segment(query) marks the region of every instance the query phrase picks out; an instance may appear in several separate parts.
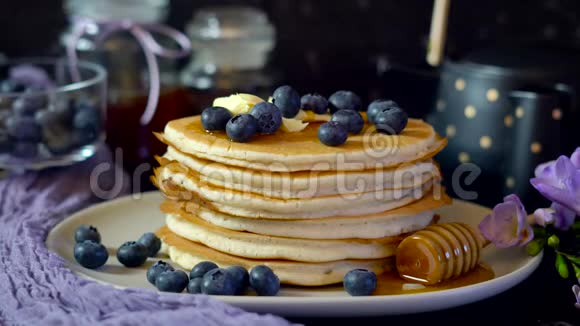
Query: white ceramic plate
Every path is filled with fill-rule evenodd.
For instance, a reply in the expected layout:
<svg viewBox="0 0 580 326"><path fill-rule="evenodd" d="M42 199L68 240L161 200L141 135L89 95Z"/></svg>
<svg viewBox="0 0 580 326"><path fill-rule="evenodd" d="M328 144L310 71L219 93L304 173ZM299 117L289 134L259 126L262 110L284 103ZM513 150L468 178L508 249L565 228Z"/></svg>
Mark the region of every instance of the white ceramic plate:
<svg viewBox="0 0 580 326"><path fill-rule="evenodd" d="M325 316L330 317L387 315L423 312L449 308L473 302L495 295L512 287L528 277L539 265L542 255L529 257L521 247L501 250L488 246L484 251L482 260L493 268L496 277L489 281L458 288L433 292L411 294L359 297L351 297L339 288L310 289L283 287L277 297L237 296L216 296L221 300L250 311L278 314L284 316ZM154 260L150 258L146 265L139 268L125 268L116 260L114 249L127 240L136 240L143 233L155 230L164 224L164 218L158 208L163 198L158 192L150 192L137 197L129 196L90 207L73 215L54 227L46 241L47 247L68 260L70 268L81 276L118 287L137 287L155 289L146 279L146 270ZM97 270L86 269L76 263L73 258L74 230L79 224L88 224L96 226L100 231L103 243L109 248L110 258L105 266ZM475 226L482 217L488 213L489 209L470 203L456 200L453 205L438 210L443 222L459 220Z"/></svg>

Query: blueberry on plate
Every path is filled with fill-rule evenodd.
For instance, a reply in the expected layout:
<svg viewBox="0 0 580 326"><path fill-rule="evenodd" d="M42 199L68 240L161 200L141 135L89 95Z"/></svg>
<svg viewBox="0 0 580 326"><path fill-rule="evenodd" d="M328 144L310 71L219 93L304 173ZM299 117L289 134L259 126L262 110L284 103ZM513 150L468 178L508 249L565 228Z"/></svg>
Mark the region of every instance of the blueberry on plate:
<svg viewBox="0 0 580 326"><path fill-rule="evenodd" d="M249 273L244 267L235 265L236 266L231 266L226 269L232 276L233 277L236 288L235 294L242 294L246 290L249 285Z"/></svg>
<svg viewBox="0 0 580 326"><path fill-rule="evenodd" d="M101 244L90 240L86 240L75 244L74 251L74 257L77 262L82 266L90 269L94 269L103 266L106 262L108 258L108 253L106 248Z"/></svg>
<svg viewBox="0 0 580 326"><path fill-rule="evenodd" d="M26 159L30 159L36 157L38 154L38 143L36 142L18 141L13 144L12 149L11 155L12 155L19 158Z"/></svg>
<svg viewBox="0 0 580 326"><path fill-rule="evenodd" d="M272 96L272 102L281 110L284 117L287 118L294 118L298 113L300 109L301 101L300 94L290 86L286 85L277 88L274 92Z"/></svg>
<svg viewBox="0 0 580 326"><path fill-rule="evenodd" d="M191 280L192 279L202 277L208 272L214 269L220 268L218 266L218 265L212 262L208 261L202 261L194 266L190 272L189 276Z"/></svg>
<svg viewBox="0 0 580 326"><path fill-rule="evenodd" d="M155 285L157 289L164 292L168 292L181 293L185 289L188 284L189 280L187 274L181 270L169 270L162 272L157 276L155 281Z"/></svg>
<svg viewBox="0 0 580 326"><path fill-rule="evenodd" d="M376 115L380 112L392 108L398 107L397 103L391 100L379 99L376 100L370 103L367 109L367 117L368 121L374 124Z"/></svg>
<svg viewBox="0 0 580 326"><path fill-rule="evenodd" d="M257 119L259 128L258 131L264 134L271 134L278 130L282 123L282 113L280 109L275 105L271 103L266 102L262 102L257 104L251 109L250 114Z"/></svg>
<svg viewBox="0 0 580 326"><path fill-rule="evenodd" d="M89 225L85 225L83 224L78 227L75 231L74 238L75 238L75 242L79 243L88 240L98 243L101 243L101 236L98 231L94 226Z"/></svg>
<svg viewBox="0 0 580 326"><path fill-rule="evenodd" d="M306 94L301 97L301 108L305 110L310 110L317 114L324 114L328 112L328 100L323 96L319 94L316 93L312 94Z"/></svg>
<svg viewBox="0 0 580 326"><path fill-rule="evenodd" d="M234 295L236 291L236 285L233 276L227 270L222 268L217 268L219 269L214 269L206 273L203 277L201 288L202 293L212 295Z"/></svg>
<svg viewBox="0 0 580 326"><path fill-rule="evenodd" d="M223 107L213 106L204 109L201 115L201 122L205 130L212 131L225 130L228 121L233 117L230 111Z"/></svg>
<svg viewBox="0 0 580 326"><path fill-rule="evenodd" d="M240 114L235 116L229 120L226 126L226 132L228 136L232 141L237 142L247 142L255 135L259 128L258 122L254 116L247 114Z"/></svg>
<svg viewBox="0 0 580 326"><path fill-rule="evenodd" d="M13 116L6 118L6 129L9 135L18 140L33 142L39 142L42 138L42 131L40 126L35 121L34 117L13 115Z"/></svg>
<svg viewBox="0 0 580 326"><path fill-rule="evenodd" d="M251 287L255 290L258 295L263 296L275 296L278 292L280 288L280 282L278 276L268 267L264 265L259 265L254 267L250 270L249 277L249 282Z"/></svg>
<svg viewBox="0 0 580 326"><path fill-rule="evenodd" d="M408 116L406 112L400 108L394 107L382 111L378 113L375 117L375 124L377 131L390 135L399 134L403 131L406 126L408 122Z"/></svg>
<svg viewBox="0 0 580 326"><path fill-rule="evenodd" d="M357 111L349 110L339 110L333 114L330 121L334 121L343 124L347 127L349 133L356 134L360 133L364 126L364 120L361 115Z"/></svg>
<svg viewBox="0 0 580 326"><path fill-rule="evenodd" d="M372 294L376 288L377 284L377 278L374 272L363 269L356 269L350 271L344 276L343 283L345 290L352 296L366 296Z"/></svg>
<svg viewBox="0 0 580 326"><path fill-rule="evenodd" d="M203 279L202 277L196 277L198 278L190 279L190 280L187 286L187 292L191 294L198 294L202 293L202 288L201 290Z"/></svg>
<svg viewBox="0 0 580 326"><path fill-rule="evenodd" d="M146 247L148 251L148 255L149 257L153 257L157 255L157 254L161 248L161 240L153 233L149 232L144 234L136 241L140 243Z"/></svg>
<svg viewBox="0 0 580 326"><path fill-rule="evenodd" d="M328 146L336 146L344 144L346 142L348 135L348 128L344 124L334 121L330 121L321 125L318 130L318 137L320 141L324 144Z"/></svg>
<svg viewBox="0 0 580 326"><path fill-rule="evenodd" d="M333 113L339 110L347 110L360 111L362 108L362 102L359 96L354 93L355 92L345 90L341 90L334 93L328 98L330 112Z"/></svg>
<svg viewBox="0 0 580 326"><path fill-rule="evenodd" d="M147 259L148 255L148 249L143 245L134 241L129 241L124 243L118 248L117 253L117 258L124 266L129 267L137 267L143 265Z"/></svg>
<svg viewBox="0 0 580 326"><path fill-rule="evenodd" d="M157 276L161 274L163 272L175 269L169 264L163 261L159 260L148 268L146 275L147 279L151 284L155 285L155 283Z"/></svg>

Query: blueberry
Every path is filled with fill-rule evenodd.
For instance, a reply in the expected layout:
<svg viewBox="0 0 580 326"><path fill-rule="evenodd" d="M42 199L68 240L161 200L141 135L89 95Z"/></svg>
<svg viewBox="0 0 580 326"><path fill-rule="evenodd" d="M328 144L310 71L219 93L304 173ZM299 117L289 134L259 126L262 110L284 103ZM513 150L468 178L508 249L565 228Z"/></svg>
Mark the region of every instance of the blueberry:
<svg viewBox="0 0 580 326"><path fill-rule="evenodd" d="M348 128L344 124L334 121L330 121L321 125L318 130L318 137L320 141L324 144L328 146L336 146L344 144L346 142L348 135Z"/></svg>
<svg viewBox="0 0 580 326"><path fill-rule="evenodd" d="M278 276L268 267L264 265L259 265L252 268L249 274L249 282L251 286L256 292L259 296L275 296L278 292L280 288L280 282Z"/></svg>
<svg viewBox="0 0 580 326"><path fill-rule="evenodd" d="M217 107L209 107L204 109L201 115L201 122L205 130L212 131L221 130L225 130L227 122L232 118L231 112L225 108L215 106Z"/></svg>
<svg viewBox="0 0 580 326"><path fill-rule="evenodd" d="M378 113L375 117L375 124L376 128L379 132L384 133L391 135L396 134L400 134L406 126L408 122L408 116L406 112L400 108L394 107L382 111Z"/></svg>
<svg viewBox="0 0 580 326"><path fill-rule="evenodd" d="M234 295L236 291L236 285L233 277L227 270L222 268L217 268L219 269L214 269L206 273L203 277L202 283L201 287L202 293L212 295Z"/></svg>
<svg viewBox="0 0 580 326"><path fill-rule="evenodd" d="M227 268L227 270L232 276L234 280L235 286L236 284L236 289L235 293L238 294L244 293L249 284L249 274L247 270L243 267L241 266L231 266Z"/></svg>
<svg viewBox="0 0 580 326"><path fill-rule="evenodd" d="M24 158L28 159L36 157L38 153L38 143L34 142L18 141L13 144L12 150L11 154L16 157L25 159Z"/></svg>
<svg viewBox="0 0 580 326"><path fill-rule="evenodd" d="M300 110L300 103L301 99L299 94L291 86L285 85L277 88L274 92L272 96L272 102L281 110L284 117L287 118L294 118Z"/></svg>
<svg viewBox="0 0 580 326"><path fill-rule="evenodd" d="M361 115L357 111L347 110L339 110L333 114L330 121L334 121L343 124L347 127L349 133L357 134L361 132L364 126L364 121Z"/></svg>
<svg viewBox="0 0 580 326"><path fill-rule="evenodd" d="M156 256L159 251L161 247L161 240L153 233L149 232L144 234L139 238L137 242L142 244L147 248L149 257L153 257Z"/></svg>
<svg viewBox="0 0 580 326"><path fill-rule="evenodd" d="M134 241L129 241L124 243L118 248L117 253L117 258L124 266L129 267L137 267L143 265L147 259L148 255L148 249L143 245Z"/></svg>
<svg viewBox="0 0 580 326"><path fill-rule="evenodd" d="M74 237L76 242L79 243L88 240L90 240L97 243L101 243L101 237L97 229L93 226L89 225L85 225L83 224L78 227L75 231Z"/></svg>
<svg viewBox="0 0 580 326"><path fill-rule="evenodd" d="M172 270L174 269L162 272L157 276L155 281L155 285L157 289L164 292L168 292L181 293L185 289L188 284L189 280L186 273L181 270Z"/></svg>
<svg viewBox="0 0 580 326"><path fill-rule="evenodd" d="M307 94L302 96L301 101L301 108L305 110L310 110L317 114L323 114L327 113L328 109L328 100L323 96L319 94L316 93L312 94Z"/></svg>
<svg viewBox="0 0 580 326"><path fill-rule="evenodd" d="M282 123L282 113L280 109L275 105L271 103L266 102L262 102L255 105L250 112L250 116L251 115L256 118L258 122L259 129L258 131L264 134L271 134L278 130Z"/></svg>
<svg viewBox="0 0 580 326"><path fill-rule="evenodd" d="M96 134L101 130L101 124L102 124L100 111L96 107L84 105L78 108L74 116L73 121L73 125L75 129L86 131L89 131Z"/></svg>
<svg viewBox="0 0 580 326"><path fill-rule="evenodd" d="M6 128L9 135L18 140L33 142L39 142L42 138L42 130L33 117L23 116L12 116L6 119Z"/></svg>
<svg viewBox="0 0 580 326"><path fill-rule="evenodd" d="M200 277L202 277L208 272L214 269L220 268L218 266L218 265L212 262L206 261L202 261L194 266L190 272L189 276L191 280L192 279Z"/></svg>
<svg viewBox="0 0 580 326"><path fill-rule="evenodd" d="M169 264L163 261L160 260L148 268L146 275L147 279L151 284L155 285L157 276L158 276L163 272L173 270L175 269Z"/></svg>
<svg viewBox="0 0 580 326"><path fill-rule="evenodd" d="M72 133L63 129L62 127L56 126L52 128L43 129L43 140L44 144L49 151L53 154L58 155L64 154L72 150L75 144L75 140Z"/></svg>
<svg viewBox="0 0 580 326"><path fill-rule="evenodd" d="M259 128L258 122L252 115L248 114L240 114L235 116L229 120L226 126L226 132L228 136L232 141L237 142L247 142L255 135Z"/></svg>
<svg viewBox="0 0 580 326"><path fill-rule="evenodd" d="M342 90L334 93L330 96L328 100L329 102L330 112L333 113L339 110L347 110L360 111L362 108L362 102L359 96L353 92L344 90Z"/></svg>
<svg viewBox="0 0 580 326"><path fill-rule="evenodd" d="M0 93L18 93L23 92L26 88L27 87L23 84L15 81L13 80L7 79L0 82Z"/></svg>
<svg viewBox="0 0 580 326"><path fill-rule="evenodd" d="M362 269L356 269L350 271L344 276L343 283L345 290L352 296L364 296L372 294L375 289L377 285L377 278L374 272Z"/></svg>
<svg viewBox="0 0 580 326"><path fill-rule="evenodd" d="M74 257L77 262L82 266L90 269L94 269L103 266L106 262L108 258L108 253L106 249L102 244L88 240L82 242L76 243L74 249Z"/></svg>
<svg viewBox="0 0 580 326"><path fill-rule="evenodd" d="M24 97L23 97L16 99L12 104L12 111L17 115L33 116L41 107L35 106L35 104L31 101Z"/></svg>
<svg viewBox="0 0 580 326"><path fill-rule="evenodd" d="M379 99L374 101L370 104L369 105L367 109L367 117L368 121L374 124L376 115L380 112L391 108L398 107L397 103L391 100L390 100Z"/></svg>
<svg viewBox="0 0 580 326"><path fill-rule="evenodd" d="M193 294L198 294L202 293L202 288L201 290L203 279L202 277L196 277L198 278L190 279L190 280L187 286L187 292Z"/></svg>

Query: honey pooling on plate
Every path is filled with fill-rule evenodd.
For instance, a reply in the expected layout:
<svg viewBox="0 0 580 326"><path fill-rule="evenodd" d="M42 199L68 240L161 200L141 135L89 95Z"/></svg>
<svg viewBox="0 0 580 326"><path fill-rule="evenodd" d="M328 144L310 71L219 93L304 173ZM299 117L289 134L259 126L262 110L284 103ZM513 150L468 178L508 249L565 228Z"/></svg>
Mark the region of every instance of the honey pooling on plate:
<svg viewBox="0 0 580 326"><path fill-rule="evenodd" d="M481 251L485 244L479 233L469 226L463 223L445 223L432 225L404 239L397 248L396 259L396 265L399 275L404 279L411 282L426 284L435 284L464 274L476 267L479 261Z"/></svg>

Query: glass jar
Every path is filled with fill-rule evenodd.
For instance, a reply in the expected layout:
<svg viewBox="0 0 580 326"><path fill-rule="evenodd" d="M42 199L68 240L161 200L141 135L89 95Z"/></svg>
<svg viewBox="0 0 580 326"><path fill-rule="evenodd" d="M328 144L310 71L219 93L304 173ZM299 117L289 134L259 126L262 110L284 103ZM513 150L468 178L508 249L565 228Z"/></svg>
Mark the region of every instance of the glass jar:
<svg viewBox="0 0 580 326"><path fill-rule="evenodd" d="M253 7L235 6L219 6L201 9L195 14L193 19L187 26L186 31L191 41L192 47L192 56L190 62L181 73L182 83L189 88L193 96L194 104L194 110L199 114L206 107L210 105L215 97L228 95L237 92L249 93L257 95L265 99L271 94L273 87L279 79L277 71L267 66L269 54L275 45L275 28L269 21L266 14L262 11Z"/></svg>
<svg viewBox="0 0 580 326"><path fill-rule="evenodd" d="M156 131L162 131L166 123L170 120L192 114L190 94L180 87L176 65L177 59L156 56L156 61L159 67L160 93L156 110L152 119L146 124L139 123L148 102L151 72L144 53L143 46L129 30L120 29L111 34L107 29L109 22L132 22L145 25L160 25L167 17L169 0L101 0L97 1L67 0L64 5L71 23L69 28L62 34L61 43L65 49L72 41L80 59L101 63L109 72L107 115L107 142L112 149L122 148L122 162L127 171L134 172L138 167L141 172L151 167L143 167L143 163L154 164L154 155L161 155L166 148L152 133ZM81 37L75 39L75 28L80 18L94 22L87 24ZM174 42L160 34L150 33L160 45L170 47Z"/></svg>
<svg viewBox="0 0 580 326"><path fill-rule="evenodd" d="M19 172L57 166L62 166L85 160L94 154L105 139L106 71L98 65L85 62L78 62L76 69L79 79L74 82L71 78L70 67L66 59L37 59L6 60L0 64L0 167Z"/></svg>

